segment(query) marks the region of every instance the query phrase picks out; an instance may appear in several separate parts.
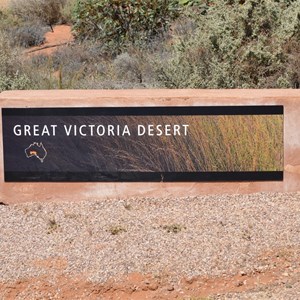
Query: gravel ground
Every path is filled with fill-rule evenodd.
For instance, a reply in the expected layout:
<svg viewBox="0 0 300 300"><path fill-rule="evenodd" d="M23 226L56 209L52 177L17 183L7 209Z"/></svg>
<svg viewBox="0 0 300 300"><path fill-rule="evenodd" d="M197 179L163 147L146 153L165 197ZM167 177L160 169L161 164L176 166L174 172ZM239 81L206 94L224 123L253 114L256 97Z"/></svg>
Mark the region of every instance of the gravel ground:
<svg viewBox="0 0 300 300"><path fill-rule="evenodd" d="M293 288L283 288L280 286L275 287L271 288L269 287L261 290L242 293L229 294L225 296L214 298L217 300L268 300L272 299L277 300L296 300L300 299L300 286L299 282L294 285L293 284Z"/></svg>
<svg viewBox="0 0 300 300"><path fill-rule="evenodd" d="M176 280L180 277L233 275L242 270L249 272L266 267L259 257L264 253L276 249L300 247L300 192L296 193L262 193L247 195L222 195L176 198L140 198L109 200L93 200L76 203L32 203L6 206L0 205L0 282L13 281L46 274L47 269L39 267L37 261L58 258L66 264L62 271L66 276L82 273L92 282L103 283L109 279L134 272L158 275L167 274Z"/></svg>

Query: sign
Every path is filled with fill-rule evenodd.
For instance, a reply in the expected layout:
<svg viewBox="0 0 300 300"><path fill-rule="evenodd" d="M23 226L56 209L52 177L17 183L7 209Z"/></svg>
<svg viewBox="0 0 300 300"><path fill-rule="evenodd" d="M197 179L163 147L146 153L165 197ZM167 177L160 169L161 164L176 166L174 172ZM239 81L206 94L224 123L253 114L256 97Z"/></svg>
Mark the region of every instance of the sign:
<svg viewBox="0 0 300 300"><path fill-rule="evenodd" d="M46 108L2 108L5 182L88 182L92 181L107 182L123 182L154 181L158 182L187 181L242 181L283 180L283 106L209 106L177 107L158 107Z"/></svg>

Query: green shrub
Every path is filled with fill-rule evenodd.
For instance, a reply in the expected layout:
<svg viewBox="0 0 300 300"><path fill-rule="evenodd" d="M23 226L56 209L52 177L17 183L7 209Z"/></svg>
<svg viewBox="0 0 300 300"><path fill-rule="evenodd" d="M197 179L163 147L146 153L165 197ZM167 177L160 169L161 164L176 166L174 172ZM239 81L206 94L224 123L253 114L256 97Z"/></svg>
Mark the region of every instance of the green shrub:
<svg viewBox="0 0 300 300"><path fill-rule="evenodd" d="M61 22L65 24L72 24L73 12L75 8L77 0L67 0L66 1L61 10Z"/></svg>
<svg viewBox="0 0 300 300"><path fill-rule="evenodd" d="M0 92L6 90L12 90L25 89L30 87L31 82L28 76L22 72L21 62L19 59L19 54L17 50L11 50L8 37L2 32L0 30Z"/></svg>
<svg viewBox="0 0 300 300"><path fill-rule="evenodd" d="M16 73L11 76L7 76L0 74L0 92L7 90L21 90L30 89L31 82L27 75L25 74L20 74Z"/></svg>
<svg viewBox="0 0 300 300"><path fill-rule="evenodd" d="M197 30L189 38L178 36L172 49L167 51L169 58L163 61L158 57L157 64L157 77L164 87L173 88L260 88L283 87L292 86L288 69L291 55L286 54L285 45L295 38L299 40L300 24L300 5L299 1L291 2L270 0L262 1L255 0L237 1L226 1L216 0L209 8L206 14L197 16Z"/></svg>
<svg viewBox="0 0 300 300"><path fill-rule="evenodd" d="M14 27L21 25L22 21L19 18L12 14L7 11L8 10L2 11L0 9L0 31L7 31L9 28Z"/></svg>
<svg viewBox="0 0 300 300"><path fill-rule="evenodd" d="M146 0L137 1L129 0L119 1L97 0L14 0L12 5L19 4L11 11L0 12L0 31L5 33L5 43L0 37L0 90L31 88L45 89L66 88L108 88L112 89L135 88L261 88L300 88L300 2L283 0L225 0L208 1L204 0L158 0L154 1ZM73 4L75 8L72 17L74 21L74 31L78 38L77 43L63 47L49 57L44 56L24 57L15 46L29 47L38 44L42 41L42 33L45 23L70 22ZM40 26L31 23L37 19L43 22ZM51 11L52 3L55 9Z"/></svg>
<svg viewBox="0 0 300 300"><path fill-rule="evenodd" d="M102 41L112 49L116 49L117 53L127 43L139 45L149 42L156 36L165 32L169 29L171 21L175 19L179 14L179 7L177 1L167 0L144 0L140 1L128 0L121 1L117 0L88 0L86 1L78 1L75 9L74 16L75 23L73 28L77 37L81 39L92 38L96 38Z"/></svg>

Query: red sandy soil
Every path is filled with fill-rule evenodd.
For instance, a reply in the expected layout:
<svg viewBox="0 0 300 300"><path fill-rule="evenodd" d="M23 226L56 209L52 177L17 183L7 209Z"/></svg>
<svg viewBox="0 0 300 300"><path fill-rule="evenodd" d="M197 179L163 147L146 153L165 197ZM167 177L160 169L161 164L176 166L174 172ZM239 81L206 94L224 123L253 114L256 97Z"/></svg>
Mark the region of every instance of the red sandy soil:
<svg viewBox="0 0 300 300"><path fill-rule="evenodd" d="M26 51L25 53L29 55L36 55L40 54L49 55L56 51L58 48L69 44L73 42L74 41L74 37L71 32L71 26L67 25L58 25L53 27L53 32L50 31L45 34L45 41L41 46L33 47L27 50Z"/></svg>
<svg viewBox="0 0 300 300"><path fill-rule="evenodd" d="M0 0L0 8L7 8L8 6L9 0Z"/></svg>
<svg viewBox="0 0 300 300"><path fill-rule="evenodd" d="M35 261L34 265L38 267L46 269L48 274L37 278L31 278L9 283L0 283L0 295L6 300L17 299L92 299L120 299L124 300L157 299L165 300L180 299L202 299L208 297L223 297L231 293L236 293L237 300L239 293L251 293L251 291L271 290L287 284L292 285L299 282L300 274L299 257L293 255L295 249L283 249L281 252L267 252L259 258L264 261L269 267L263 270L255 270L250 273L241 272L233 276L225 275L221 277L205 277L183 278L178 282L171 284L167 275L163 276L144 275L137 273L132 273L125 277L116 279L112 279L103 284L89 282L83 274L78 274L68 278L63 272L67 265L67 261L61 258Z"/></svg>

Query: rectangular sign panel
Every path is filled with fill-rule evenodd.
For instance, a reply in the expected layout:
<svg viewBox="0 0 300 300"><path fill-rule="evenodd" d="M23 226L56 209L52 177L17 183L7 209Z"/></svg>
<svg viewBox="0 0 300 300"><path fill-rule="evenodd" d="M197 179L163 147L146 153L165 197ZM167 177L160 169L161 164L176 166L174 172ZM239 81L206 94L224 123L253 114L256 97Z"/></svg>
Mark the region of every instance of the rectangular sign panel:
<svg viewBox="0 0 300 300"><path fill-rule="evenodd" d="M91 181L114 182L163 181L167 182L178 181L246 181L283 180L283 106L208 106L203 107L144 107L92 108L2 108L5 182L87 182Z"/></svg>

